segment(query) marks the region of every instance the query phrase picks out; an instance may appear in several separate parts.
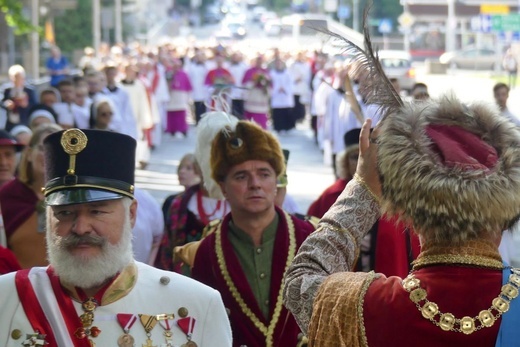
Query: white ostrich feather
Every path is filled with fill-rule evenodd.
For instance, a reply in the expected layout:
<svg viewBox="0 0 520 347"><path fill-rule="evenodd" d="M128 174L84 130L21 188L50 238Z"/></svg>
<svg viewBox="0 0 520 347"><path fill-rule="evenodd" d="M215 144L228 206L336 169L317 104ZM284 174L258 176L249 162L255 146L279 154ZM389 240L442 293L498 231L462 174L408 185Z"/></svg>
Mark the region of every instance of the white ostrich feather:
<svg viewBox="0 0 520 347"><path fill-rule="evenodd" d="M208 112L202 115L202 117L197 126L197 139L195 151L195 156L202 172L204 186L208 192L211 198L220 199L224 198L223 194L217 182L212 179L212 175L210 161L212 143L216 135L220 132L230 133L228 131L234 131L239 120L235 117L224 112L214 111L216 112Z"/></svg>

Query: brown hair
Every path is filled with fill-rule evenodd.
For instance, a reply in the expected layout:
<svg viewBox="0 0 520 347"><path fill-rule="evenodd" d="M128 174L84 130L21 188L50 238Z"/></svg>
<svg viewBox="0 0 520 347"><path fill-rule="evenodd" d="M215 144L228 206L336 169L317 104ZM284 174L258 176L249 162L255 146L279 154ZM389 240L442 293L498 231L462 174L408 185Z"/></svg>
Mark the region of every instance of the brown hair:
<svg viewBox="0 0 520 347"><path fill-rule="evenodd" d="M29 157L34 147L38 145L42 138L44 138L52 133L63 130L59 125L51 123L46 123L38 126L34 131L29 142L28 146L25 147L20 161L18 179L23 183L27 185L31 185L35 180L32 163L29 161Z"/></svg>
<svg viewBox="0 0 520 347"><path fill-rule="evenodd" d="M193 167L193 169L196 175L198 175L202 180L202 172L200 167L196 159L195 155L191 153L186 153L181 159L178 166L177 171L178 175L182 166L188 164L186 163L191 163Z"/></svg>
<svg viewBox="0 0 520 347"><path fill-rule="evenodd" d="M493 90L494 94L496 94L498 90L504 88L509 92L510 90L509 86L506 84L502 82L499 82L494 85Z"/></svg>

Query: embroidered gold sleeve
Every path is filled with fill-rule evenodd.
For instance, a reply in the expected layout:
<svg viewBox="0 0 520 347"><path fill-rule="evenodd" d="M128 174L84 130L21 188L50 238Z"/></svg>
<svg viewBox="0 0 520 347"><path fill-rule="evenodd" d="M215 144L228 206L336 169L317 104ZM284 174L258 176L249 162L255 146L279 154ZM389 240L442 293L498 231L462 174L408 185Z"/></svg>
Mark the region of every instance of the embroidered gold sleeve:
<svg viewBox="0 0 520 347"><path fill-rule="evenodd" d="M351 180L338 199L321 220L316 231L304 241L286 274L284 292L284 302L286 306L293 314L303 332L306 334L312 313L314 299L320 286L327 277L334 273L352 270L359 251L359 247L362 239L380 216L379 204L367 190L355 180Z"/></svg>

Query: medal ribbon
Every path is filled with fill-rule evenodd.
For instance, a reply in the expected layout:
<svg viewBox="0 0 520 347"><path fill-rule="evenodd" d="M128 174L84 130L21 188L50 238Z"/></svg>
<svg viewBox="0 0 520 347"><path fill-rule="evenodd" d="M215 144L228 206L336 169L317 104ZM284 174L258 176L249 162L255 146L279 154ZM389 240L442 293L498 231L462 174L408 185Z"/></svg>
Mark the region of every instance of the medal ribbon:
<svg viewBox="0 0 520 347"><path fill-rule="evenodd" d="M156 316L147 315L141 314L139 314L140 320L144 328L144 329L148 336L155 326L157 322Z"/></svg>
<svg viewBox="0 0 520 347"><path fill-rule="evenodd" d="M118 321L121 327L125 333L129 333L130 330L134 324L137 320L137 315L135 314L123 314L121 313L116 315Z"/></svg>
<svg viewBox="0 0 520 347"><path fill-rule="evenodd" d="M178 319L177 324L181 330L185 333L188 338L188 340L191 340L191 337L193 333L196 321L196 319L191 317L185 317L187 318Z"/></svg>
<svg viewBox="0 0 520 347"><path fill-rule="evenodd" d="M156 318L159 322L159 323L164 329L168 331L171 330L174 320L174 315L172 314L160 314L162 315L157 315Z"/></svg>

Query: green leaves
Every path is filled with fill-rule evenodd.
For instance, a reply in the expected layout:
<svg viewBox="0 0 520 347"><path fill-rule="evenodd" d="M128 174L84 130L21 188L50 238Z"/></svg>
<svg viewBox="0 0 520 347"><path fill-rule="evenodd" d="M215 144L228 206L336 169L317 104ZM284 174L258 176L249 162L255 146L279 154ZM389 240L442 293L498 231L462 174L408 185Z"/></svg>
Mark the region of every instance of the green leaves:
<svg viewBox="0 0 520 347"><path fill-rule="evenodd" d="M13 28L15 35L21 35L30 33L36 31L41 34L42 30L40 26L33 26L29 18L26 17L23 10L23 2L18 0L0 0L0 10L5 14L5 18L7 25Z"/></svg>

